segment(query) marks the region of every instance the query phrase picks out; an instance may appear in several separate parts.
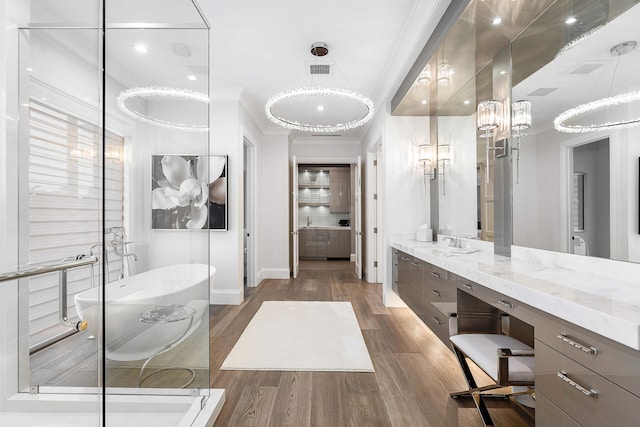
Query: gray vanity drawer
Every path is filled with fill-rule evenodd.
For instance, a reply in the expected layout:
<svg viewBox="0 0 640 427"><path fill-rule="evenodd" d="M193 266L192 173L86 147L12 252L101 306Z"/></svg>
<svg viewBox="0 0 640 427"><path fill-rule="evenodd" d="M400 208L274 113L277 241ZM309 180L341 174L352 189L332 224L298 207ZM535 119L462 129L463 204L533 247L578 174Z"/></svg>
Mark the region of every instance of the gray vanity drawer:
<svg viewBox="0 0 640 427"><path fill-rule="evenodd" d="M423 322L430 328L447 347L451 348L449 338L450 334L449 325L449 316L438 309L438 308L431 304L426 304L424 315L422 318Z"/></svg>
<svg viewBox="0 0 640 427"><path fill-rule="evenodd" d="M548 315L542 316L535 324L535 338L563 354L576 361L636 395L640 397L640 352L607 339L577 326Z"/></svg>
<svg viewBox="0 0 640 427"><path fill-rule="evenodd" d="M581 425L552 403L540 392L536 390L536 411L535 415L536 425L542 427L581 427Z"/></svg>
<svg viewBox="0 0 640 427"><path fill-rule="evenodd" d="M553 349L538 340L535 347L536 355L536 390L556 405L572 418L584 426L633 426L638 425L640 418L640 399L578 363Z"/></svg>

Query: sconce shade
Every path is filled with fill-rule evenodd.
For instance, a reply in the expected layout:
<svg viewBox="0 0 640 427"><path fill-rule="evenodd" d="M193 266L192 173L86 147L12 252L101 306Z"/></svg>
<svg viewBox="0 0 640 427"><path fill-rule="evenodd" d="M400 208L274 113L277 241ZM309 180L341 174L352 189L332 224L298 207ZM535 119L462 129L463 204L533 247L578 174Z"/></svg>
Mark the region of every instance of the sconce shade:
<svg viewBox="0 0 640 427"><path fill-rule="evenodd" d="M423 144L418 146L418 161L423 164L426 163L430 163L432 159L431 152L431 146L428 144Z"/></svg>
<svg viewBox="0 0 640 427"><path fill-rule="evenodd" d="M448 85L450 81L451 68L447 61L443 60L437 67L437 79L438 85Z"/></svg>
<svg viewBox="0 0 640 427"><path fill-rule="evenodd" d="M438 160L441 162L451 162L452 158L452 150L451 145L447 144L441 144L443 145L438 145Z"/></svg>
<svg viewBox="0 0 640 427"><path fill-rule="evenodd" d="M517 130L523 130L529 128L532 124L531 105L530 101L524 100L520 100L512 103L512 121L511 125L512 129Z"/></svg>
<svg viewBox="0 0 640 427"><path fill-rule="evenodd" d="M425 68L420 74L417 79L417 83L421 85L427 85L430 83L431 79L431 73L429 64L427 64Z"/></svg>
<svg viewBox="0 0 640 427"><path fill-rule="evenodd" d="M488 130L496 128L499 126L499 118L502 112L500 102L493 100L489 100L485 101L481 101L478 105L477 110L477 125L478 129L483 130Z"/></svg>

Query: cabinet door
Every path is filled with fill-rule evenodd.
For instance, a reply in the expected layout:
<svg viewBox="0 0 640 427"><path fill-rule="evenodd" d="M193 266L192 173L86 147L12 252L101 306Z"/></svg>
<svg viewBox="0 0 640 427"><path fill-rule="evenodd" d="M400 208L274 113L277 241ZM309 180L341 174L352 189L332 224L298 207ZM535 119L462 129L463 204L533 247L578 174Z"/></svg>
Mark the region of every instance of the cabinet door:
<svg viewBox="0 0 640 427"><path fill-rule="evenodd" d="M424 306L425 302L424 299L423 272L423 267L420 261L406 254L400 253L398 262L399 266L398 289L400 297L414 313L423 320L425 313Z"/></svg>
<svg viewBox="0 0 640 427"><path fill-rule="evenodd" d="M300 229L299 234L299 254L300 258L311 258L315 257L315 248L314 244L315 236L315 230L304 229Z"/></svg>
<svg viewBox="0 0 640 427"><path fill-rule="evenodd" d="M333 170L330 174L330 212L349 212L350 208L350 170L345 168L345 170Z"/></svg>
<svg viewBox="0 0 640 427"><path fill-rule="evenodd" d="M319 258L328 258L328 247L330 239L329 236L329 230L315 230L315 256Z"/></svg>

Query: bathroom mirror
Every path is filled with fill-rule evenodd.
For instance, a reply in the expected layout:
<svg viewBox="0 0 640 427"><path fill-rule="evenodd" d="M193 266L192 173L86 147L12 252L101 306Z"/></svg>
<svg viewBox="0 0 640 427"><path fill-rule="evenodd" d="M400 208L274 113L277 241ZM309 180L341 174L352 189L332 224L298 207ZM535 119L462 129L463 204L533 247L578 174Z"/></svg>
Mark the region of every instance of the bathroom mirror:
<svg viewBox="0 0 640 427"><path fill-rule="evenodd" d="M638 165L636 160L640 154L640 127L634 126L640 119L640 97L636 91L640 86L640 50L636 47L640 39L640 6L637 1L601 1L590 0L577 2L562 1L553 4L512 42L513 83L512 99L531 101L531 127L519 132L520 148L513 156L513 245L635 262L640 262L640 236L638 232Z"/></svg>
<svg viewBox="0 0 640 427"><path fill-rule="evenodd" d="M489 63L445 102L440 105L437 111L438 117L438 146L448 151L448 158L442 159L443 149L438 150L439 207L440 233L492 241L494 236L493 205L493 155L487 156L486 143L493 140L485 133L477 130L476 117L476 107L478 100L491 99L492 89L492 63ZM487 158L491 159L487 169Z"/></svg>

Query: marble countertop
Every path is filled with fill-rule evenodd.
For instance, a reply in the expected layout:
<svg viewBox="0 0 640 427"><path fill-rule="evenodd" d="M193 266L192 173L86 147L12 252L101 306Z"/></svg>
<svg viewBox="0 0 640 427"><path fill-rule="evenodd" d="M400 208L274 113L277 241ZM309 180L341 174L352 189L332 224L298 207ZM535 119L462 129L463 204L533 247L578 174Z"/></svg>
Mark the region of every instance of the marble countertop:
<svg viewBox="0 0 640 427"><path fill-rule="evenodd" d="M303 229L307 229L314 230L312 229L325 230L351 230L351 226L303 226L298 228L301 230Z"/></svg>
<svg viewBox="0 0 640 427"><path fill-rule="evenodd" d="M635 349L640 351L640 275L627 275L625 279L618 277L610 277L589 272L582 272L540 261L534 257L521 256L522 250L517 254L519 258L512 258L496 255L484 249L471 253L452 253L450 248L435 242L420 242L404 236L393 236L390 243L392 247L449 271L514 299ZM469 241L468 246L473 247L474 241ZM608 261L613 265L615 270L616 261Z"/></svg>

